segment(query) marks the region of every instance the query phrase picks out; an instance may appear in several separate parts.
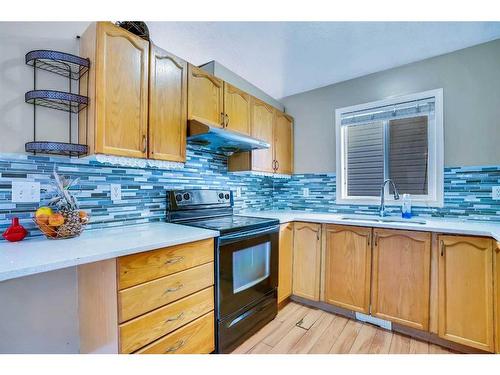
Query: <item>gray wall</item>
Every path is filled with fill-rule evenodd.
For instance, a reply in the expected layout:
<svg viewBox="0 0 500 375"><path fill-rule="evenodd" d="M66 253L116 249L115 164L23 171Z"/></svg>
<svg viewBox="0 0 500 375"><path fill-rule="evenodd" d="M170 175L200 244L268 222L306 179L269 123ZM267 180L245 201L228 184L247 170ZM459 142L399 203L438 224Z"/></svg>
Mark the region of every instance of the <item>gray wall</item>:
<svg viewBox="0 0 500 375"><path fill-rule="evenodd" d="M288 113L295 117L295 173L318 173L335 172L335 132L334 117L335 109L343 107L442 87L444 91L445 166L500 165L500 39L494 41L407 65L287 97L282 100Z"/></svg>
<svg viewBox="0 0 500 375"><path fill-rule="evenodd" d="M76 36L85 30L89 22L0 22L0 152L24 152L24 143L33 140L33 109L31 105L25 103L24 98L25 92L33 89L33 69L25 64L24 58L28 51L36 49L53 49L78 55L79 45ZM68 113L44 108L37 108L37 140L43 140L68 141ZM67 91L68 87L68 80L63 77L40 70L38 77L38 89L51 89ZM76 141L76 125L73 129L73 141Z"/></svg>
<svg viewBox="0 0 500 375"><path fill-rule="evenodd" d="M64 269L6 281L0 283L0 353L28 353L32 354L45 353L79 353L79 342L77 302L77 271L76 266Z"/></svg>

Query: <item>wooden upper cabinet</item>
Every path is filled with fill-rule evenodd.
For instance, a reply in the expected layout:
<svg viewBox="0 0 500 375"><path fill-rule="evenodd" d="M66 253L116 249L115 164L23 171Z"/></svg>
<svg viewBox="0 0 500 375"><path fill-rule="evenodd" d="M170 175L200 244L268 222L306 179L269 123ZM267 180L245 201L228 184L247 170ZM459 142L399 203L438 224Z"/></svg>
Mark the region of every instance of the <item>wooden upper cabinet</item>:
<svg viewBox="0 0 500 375"><path fill-rule="evenodd" d="M226 128L249 136L251 132L251 103L250 105L251 96L243 91L224 81L224 111L226 115L225 122Z"/></svg>
<svg viewBox="0 0 500 375"><path fill-rule="evenodd" d="M493 241L489 238L457 236L444 236L439 236L440 252L439 261L438 306L439 304L438 326L439 336L445 339L490 352L494 352L493 283Z"/></svg>
<svg viewBox="0 0 500 375"><path fill-rule="evenodd" d="M217 78L201 69L188 63L188 120L195 119L199 119L203 121L207 121L216 126L223 127L223 111L224 84L222 80Z"/></svg>
<svg viewBox="0 0 500 375"><path fill-rule="evenodd" d="M90 153L98 153L141 158L147 157L148 113L148 76L149 42L109 22L98 22L92 24L82 36L80 54L91 59L91 66L88 79L88 85L86 80L82 83L80 92L84 93L88 86L89 105L88 123L85 118L86 114L81 116L79 136L80 142L89 144Z"/></svg>
<svg viewBox="0 0 500 375"><path fill-rule="evenodd" d="M274 148L275 170L277 173L286 174L293 174L293 119L289 116L276 110L276 116L274 130Z"/></svg>
<svg viewBox="0 0 500 375"><path fill-rule="evenodd" d="M273 136L275 113L275 109L264 102L254 97L250 97L250 102L251 136L264 141L270 144L269 148L233 154L228 160L228 167L230 171L243 171L274 172L274 140Z"/></svg>
<svg viewBox="0 0 500 375"><path fill-rule="evenodd" d="M431 246L431 234L424 232L378 229L374 229L372 279L372 315L387 320L421 330L428 330L429 324L430 280Z"/></svg>
<svg viewBox="0 0 500 375"><path fill-rule="evenodd" d="M151 44L150 55L149 105L149 155L150 159L184 162L186 158L187 92L187 63L173 55Z"/></svg>
<svg viewBox="0 0 500 375"><path fill-rule="evenodd" d="M325 271L324 298L325 302L334 305L359 312L369 313L370 297L371 253L371 245L370 245L372 229L361 227L333 225L327 225L325 236Z"/></svg>
<svg viewBox="0 0 500 375"><path fill-rule="evenodd" d="M251 155L252 159L252 170L267 172L273 172L274 139L273 138L275 111L273 108L259 99L253 98L251 105L251 113L252 135L253 137L264 141L270 144L270 148L268 149L258 150L252 151Z"/></svg>
<svg viewBox="0 0 500 375"><path fill-rule="evenodd" d="M494 257L494 296L495 308L496 316L495 314L496 332L495 342L496 344L496 352L500 354L500 284L499 286L500 280L500 242L494 244L495 248Z"/></svg>
<svg viewBox="0 0 500 375"><path fill-rule="evenodd" d="M293 294L310 300L318 301L320 292L320 275L321 253L321 228L320 224L306 223L297 221L294 225L294 238L293 261Z"/></svg>
<svg viewBox="0 0 500 375"><path fill-rule="evenodd" d="M293 223L288 223L280 225L279 244L279 261L278 296L278 303L280 303L292 294L292 281L293 259Z"/></svg>

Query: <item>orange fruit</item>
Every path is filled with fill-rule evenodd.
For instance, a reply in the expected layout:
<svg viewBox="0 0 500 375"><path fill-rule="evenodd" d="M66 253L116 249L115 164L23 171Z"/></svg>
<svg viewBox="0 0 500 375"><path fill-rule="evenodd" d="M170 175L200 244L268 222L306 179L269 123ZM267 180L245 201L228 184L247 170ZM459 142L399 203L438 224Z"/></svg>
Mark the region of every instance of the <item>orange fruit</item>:
<svg viewBox="0 0 500 375"><path fill-rule="evenodd" d="M63 225L65 220L62 214L58 213L53 213L53 214L49 216L48 223L50 226L57 227Z"/></svg>
<svg viewBox="0 0 500 375"><path fill-rule="evenodd" d="M49 220L49 215L44 214L40 214L36 216L36 220L39 225L47 225Z"/></svg>

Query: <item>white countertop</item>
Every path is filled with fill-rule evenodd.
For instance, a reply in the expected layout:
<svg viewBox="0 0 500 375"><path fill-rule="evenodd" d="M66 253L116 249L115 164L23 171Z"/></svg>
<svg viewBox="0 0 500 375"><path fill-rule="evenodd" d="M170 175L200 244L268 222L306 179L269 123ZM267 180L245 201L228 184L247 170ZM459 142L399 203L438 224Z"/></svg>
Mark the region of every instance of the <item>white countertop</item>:
<svg viewBox="0 0 500 375"><path fill-rule="evenodd" d="M0 243L0 282L11 279L117 257L126 255L219 236L219 232L181 225L166 223L151 223L147 224L92 230L86 231L80 237L64 240L49 240L42 237L35 239L13 243L4 242ZM483 236L489 236L500 242L500 224L452 219L417 217L426 221L426 225L407 222L393 222L389 223L341 219L345 214L314 213L302 211L282 211L278 210L260 211L254 211L248 210L240 214L244 216L252 216L278 219L282 223L297 221L398 229Z"/></svg>
<svg viewBox="0 0 500 375"><path fill-rule="evenodd" d="M130 254L211 238L219 236L219 232L163 222L102 229L88 230L77 238L62 240L50 240L42 237L15 243L4 242L0 243L0 282L6 280L87 263L108 259Z"/></svg>
<svg viewBox="0 0 500 375"><path fill-rule="evenodd" d="M341 219L342 216L350 216L346 214L313 213L302 211L281 211L279 210L257 211L248 210L239 214L242 215L278 219L282 223L294 221L299 221L321 223L328 223L344 225L398 229L422 231L483 236L489 236L500 242L500 223L494 223L441 218L434 218L419 216L413 218L425 220L427 224L420 224L408 222L392 222L388 223L380 222L363 221L352 219Z"/></svg>

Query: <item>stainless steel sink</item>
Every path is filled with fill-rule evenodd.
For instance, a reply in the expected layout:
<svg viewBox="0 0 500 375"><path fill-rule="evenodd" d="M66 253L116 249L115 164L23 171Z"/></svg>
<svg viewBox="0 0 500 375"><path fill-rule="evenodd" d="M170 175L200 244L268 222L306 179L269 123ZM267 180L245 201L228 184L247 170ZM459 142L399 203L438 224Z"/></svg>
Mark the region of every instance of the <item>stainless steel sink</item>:
<svg viewBox="0 0 500 375"><path fill-rule="evenodd" d="M400 217L390 216L382 217L366 215L344 215L340 217L340 220L359 221L373 222L384 223L405 223L425 225L427 221L420 219L404 219Z"/></svg>

